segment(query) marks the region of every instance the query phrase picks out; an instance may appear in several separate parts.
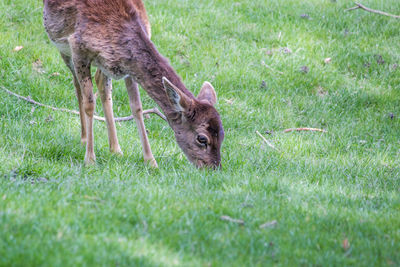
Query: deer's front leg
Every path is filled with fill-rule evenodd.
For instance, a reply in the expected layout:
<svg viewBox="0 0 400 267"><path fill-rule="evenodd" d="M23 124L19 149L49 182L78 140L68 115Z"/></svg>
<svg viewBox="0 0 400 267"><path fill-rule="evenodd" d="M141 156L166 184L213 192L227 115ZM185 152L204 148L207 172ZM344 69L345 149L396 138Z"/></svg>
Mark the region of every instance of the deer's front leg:
<svg viewBox="0 0 400 267"><path fill-rule="evenodd" d="M90 62L85 59L80 57L79 54L73 54L73 62L76 76L80 86L82 99L82 104L83 110L85 114L87 135L86 151L85 156L85 163L88 165L95 163L94 143L93 126L93 116L94 116L96 100L93 93L93 86L91 78L90 67Z"/></svg>
<svg viewBox="0 0 400 267"><path fill-rule="evenodd" d="M76 76L74 67L72 61L71 57L63 54L61 52L61 56L67 66L70 70L73 75L73 81L78 101L80 118L81 124L81 141L82 145L85 145L87 141L86 127L86 123L85 114L83 109L82 98L82 94L80 86Z"/></svg>
<svg viewBox="0 0 400 267"><path fill-rule="evenodd" d="M102 103L104 113L107 127L110 148L110 152L122 155L122 152L119 145L117 135L114 118L113 112L112 93L112 83L111 79L106 76L102 73L100 69L97 69L95 76L95 80L99 91Z"/></svg>
<svg viewBox="0 0 400 267"><path fill-rule="evenodd" d="M135 119L139 134L142 146L143 151L144 161L148 163L151 166L157 168L157 163L152 153L148 139L143 119L143 113L142 104L140 98L139 90L138 85L131 77L125 78L125 81L129 97L130 105L133 115Z"/></svg>

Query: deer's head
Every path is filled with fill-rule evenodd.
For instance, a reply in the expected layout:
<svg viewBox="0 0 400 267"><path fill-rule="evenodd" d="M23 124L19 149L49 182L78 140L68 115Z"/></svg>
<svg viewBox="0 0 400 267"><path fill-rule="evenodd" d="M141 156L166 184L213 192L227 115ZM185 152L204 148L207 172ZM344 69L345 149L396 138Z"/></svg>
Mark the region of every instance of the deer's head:
<svg viewBox="0 0 400 267"><path fill-rule="evenodd" d="M220 163L221 159L220 154L221 145L224 138L224 131L220 117L214 106L217 100L215 91L212 85L207 82L204 83L197 98L192 98L185 94L167 79L163 76L163 84L174 113L174 118L168 120L174 132L177 142L180 147L191 162L198 167L207 167L216 168L220 167Z"/></svg>

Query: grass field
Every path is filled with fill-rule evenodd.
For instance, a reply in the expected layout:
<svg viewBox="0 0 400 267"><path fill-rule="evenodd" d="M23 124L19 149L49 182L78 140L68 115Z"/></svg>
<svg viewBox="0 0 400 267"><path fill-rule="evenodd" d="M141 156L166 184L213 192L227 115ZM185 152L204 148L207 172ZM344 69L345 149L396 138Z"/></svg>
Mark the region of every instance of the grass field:
<svg viewBox="0 0 400 267"><path fill-rule="evenodd" d="M314 0L301 1L285 0L230 1L226 0L147 0L146 5L152 25L152 38L161 53L167 57L190 89L197 94L204 79L212 82L219 95L218 109L222 117L226 135L222 150L222 171L198 170L189 164L175 142L172 130L156 115L146 120L151 145L160 169L154 170L143 165L140 142L134 122L117 123L118 136L124 155L120 157L109 154L106 127L103 122L95 122L95 150L98 162L94 167L84 167L83 162L85 149L80 144L79 117L34 106L7 94L0 87L0 266L291 266L295 265L330 266L400 266L400 21L359 10L343 12L353 5L352 1ZM78 109L70 74L55 48L50 43L42 25L42 1L2 0L0 4L0 86L53 106ZM116 117L130 115L127 94L122 81L114 82L114 104ZM400 15L400 2L396 0L365 0L364 5ZM328 133L310 132L282 133L285 128L312 127L327 129ZM255 133L257 129L280 151L271 150ZM155 103L142 91L143 106L150 109ZM222 220L221 215L243 220L243 224ZM12 50L17 46L24 46L18 53ZM98 102L97 113L103 114Z"/></svg>

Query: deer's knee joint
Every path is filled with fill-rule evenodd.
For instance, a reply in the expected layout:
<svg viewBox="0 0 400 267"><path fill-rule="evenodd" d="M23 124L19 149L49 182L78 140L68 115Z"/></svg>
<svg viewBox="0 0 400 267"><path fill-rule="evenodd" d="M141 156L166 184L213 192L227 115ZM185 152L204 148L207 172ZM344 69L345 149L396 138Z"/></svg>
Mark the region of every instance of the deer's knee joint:
<svg viewBox="0 0 400 267"><path fill-rule="evenodd" d="M134 117L138 118L143 112L142 106L140 105L133 105L131 102L130 106Z"/></svg>
<svg viewBox="0 0 400 267"><path fill-rule="evenodd" d="M133 115L136 117L140 117L142 115L143 111L142 107L135 107L134 110Z"/></svg>
<svg viewBox="0 0 400 267"><path fill-rule="evenodd" d="M94 115L95 105L95 101L92 100L92 102L89 101L84 103L84 107L83 107L86 114L88 116L92 117Z"/></svg>

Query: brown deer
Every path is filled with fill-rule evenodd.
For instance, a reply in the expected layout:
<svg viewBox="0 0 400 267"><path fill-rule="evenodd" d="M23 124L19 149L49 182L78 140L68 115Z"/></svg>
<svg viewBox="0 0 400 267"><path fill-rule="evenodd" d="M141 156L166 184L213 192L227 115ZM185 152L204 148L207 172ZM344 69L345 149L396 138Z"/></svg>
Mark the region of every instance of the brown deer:
<svg viewBox="0 0 400 267"><path fill-rule="evenodd" d="M93 118L95 109L96 99L93 93L93 87L90 69L92 65L97 67L95 78L105 115L111 152L122 154L116 132L112 106L112 87L111 78L116 79L124 78L129 97L130 106L138 128L143 150L144 160L152 166L158 167L149 144L143 120L142 107L138 87L138 83L160 107L165 114L168 122L174 132L178 144L189 160L198 167L210 167L215 168L220 166L220 148L225 135L220 117L214 106L216 102L216 92L209 82L204 83L197 98L185 87L180 78L168 62L158 51L150 39L151 32L148 18L142 0L44 0L44 25L49 37L58 49L64 61L72 73L79 105L81 125L81 142L86 145L85 164L91 164L95 162L93 131Z"/></svg>

